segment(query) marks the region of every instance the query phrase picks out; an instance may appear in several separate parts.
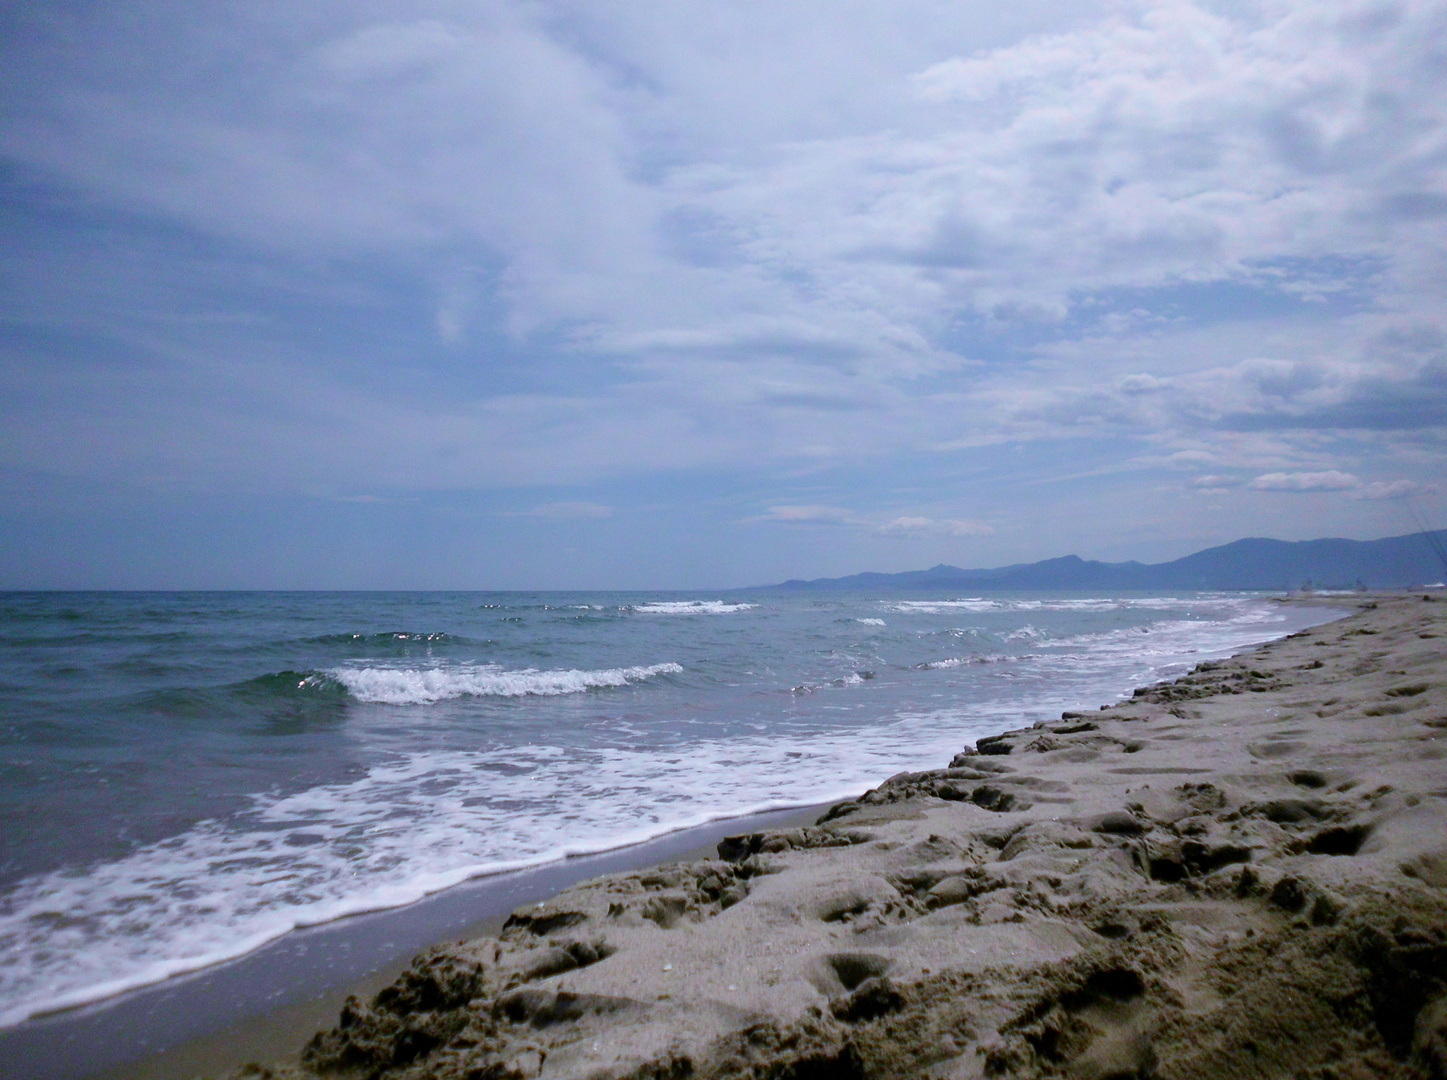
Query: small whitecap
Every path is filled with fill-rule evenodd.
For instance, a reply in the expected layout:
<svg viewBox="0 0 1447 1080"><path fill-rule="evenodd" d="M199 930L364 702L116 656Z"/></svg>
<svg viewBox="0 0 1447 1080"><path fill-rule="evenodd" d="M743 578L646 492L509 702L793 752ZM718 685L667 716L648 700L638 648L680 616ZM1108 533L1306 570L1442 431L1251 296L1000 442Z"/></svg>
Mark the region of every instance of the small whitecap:
<svg viewBox="0 0 1447 1080"><path fill-rule="evenodd" d="M980 612L997 610L1005 606L1002 602L989 600L982 598L966 598L935 601L899 601L891 605L893 610L903 613L937 614L957 610Z"/></svg>
<svg viewBox="0 0 1447 1080"><path fill-rule="evenodd" d="M649 679L662 674L679 674L684 669L674 662L653 665L599 670L506 670L494 665L466 665L426 668L346 667L331 670L327 674L345 687L355 699L368 703L398 705L426 704L463 697L494 697L551 696L581 692L596 688L619 687Z"/></svg>
<svg viewBox="0 0 1447 1080"><path fill-rule="evenodd" d="M709 601L695 600L693 601L662 601L638 605L633 608L635 612L645 614L677 614L682 615L705 614L712 615L727 614L754 609L758 605L746 603L730 604L719 600Z"/></svg>
<svg viewBox="0 0 1447 1080"><path fill-rule="evenodd" d="M1017 640L1039 640L1047 635L1044 631L1030 624L1026 625L1004 635L1004 640L1008 641Z"/></svg>

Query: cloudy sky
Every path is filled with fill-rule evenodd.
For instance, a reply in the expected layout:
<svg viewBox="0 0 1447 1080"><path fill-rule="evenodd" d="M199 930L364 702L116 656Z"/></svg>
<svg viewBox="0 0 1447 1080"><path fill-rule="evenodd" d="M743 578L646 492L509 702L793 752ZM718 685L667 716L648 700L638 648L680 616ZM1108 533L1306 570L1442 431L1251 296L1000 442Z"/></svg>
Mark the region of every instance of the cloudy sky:
<svg viewBox="0 0 1447 1080"><path fill-rule="evenodd" d="M994 565L1064 554L1157 561L1246 535L1379 537L1447 523L1447 2L849 0L415 1L38 0L4 6L0 27L0 586L717 587L873 569Z"/></svg>

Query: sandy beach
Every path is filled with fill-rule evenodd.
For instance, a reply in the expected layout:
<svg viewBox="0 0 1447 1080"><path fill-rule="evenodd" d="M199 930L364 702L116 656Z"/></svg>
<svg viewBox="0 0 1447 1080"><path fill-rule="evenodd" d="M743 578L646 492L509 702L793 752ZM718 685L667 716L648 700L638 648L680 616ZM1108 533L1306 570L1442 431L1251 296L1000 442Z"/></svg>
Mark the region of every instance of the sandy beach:
<svg viewBox="0 0 1447 1080"><path fill-rule="evenodd" d="M901 775L827 812L812 826L729 837L716 858L609 875L516 910L498 934L427 951L402 977L366 1002L355 998L292 1059L243 1069L249 1077L351 1076L499 1080L539 1077L1263 1077L1444 1076L1447 1063L1447 602L1414 594L1354 599L1355 613L1093 711L982 740L939 770Z"/></svg>

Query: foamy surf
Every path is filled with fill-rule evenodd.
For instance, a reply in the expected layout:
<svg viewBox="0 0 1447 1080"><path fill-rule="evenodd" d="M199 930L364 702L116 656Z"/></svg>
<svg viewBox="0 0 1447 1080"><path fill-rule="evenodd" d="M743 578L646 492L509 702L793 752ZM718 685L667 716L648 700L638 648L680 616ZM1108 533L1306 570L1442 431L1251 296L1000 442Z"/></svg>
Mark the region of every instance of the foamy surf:
<svg viewBox="0 0 1447 1080"><path fill-rule="evenodd" d="M935 614L954 611L983 612L1001 610L1006 606L998 601L974 598L932 601L900 601L892 602L888 605L891 610L905 614Z"/></svg>
<svg viewBox="0 0 1447 1080"><path fill-rule="evenodd" d="M692 615L697 614L716 615L736 613L753 609L758 605L747 603L727 603L723 601L671 601L644 603L634 606L633 611L644 614Z"/></svg>
<svg viewBox="0 0 1447 1080"><path fill-rule="evenodd" d="M888 609L907 614L938 614L956 611L984 613L1005 612L1065 612L1086 614L1121 611L1166 611L1188 606L1197 610L1236 610L1247 604L1259 603L1259 600L1244 600L1238 596L1224 595L1186 598L1176 597L1071 597L991 599L978 597L939 600L881 601Z"/></svg>
<svg viewBox="0 0 1447 1080"><path fill-rule="evenodd" d="M0 1026L241 955L296 927L410 902L470 877L622 846L715 818L849 797L896 772L938 765L973 738L1113 698L1190 665L1296 629L1289 611L1250 597L912 600L770 596L767 619L737 617L757 605L704 599L673 601L591 594L565 597L351 597L254 600L219 597L200 633L174 635L167 604L192 621L211 599L105 597L112 642L134 632L139 665L116 666L130 655L109 643L91 659L94 685L114 688L65 720L82 735L97 716L118 717L150 741L115 751L114 727L95 726L95 741L61 744L64 754L90 754L116 787L87 789L78 775L41 761L66 783L48 797L79 813L17 817L5 852L35 867L0 881ZM112 855L114 831L172 812L173 792L218 789L170 834ZM7 679L44 669L9 640ZM86 631L57 600L52 635ZM45 715L33 756L42 756L55 720ZM425 618L424 633L384 631ZM227 650L213 648L217 628L227 629ZM633 665L637 657L669 657L669 663ZM119 669L137 672L118 690ZM275 633L282 608L288 636Z"/></svg>
<svg viewBox="0 0 1447 1080"><path fill-rule="evenodd" d="M684 670L678 663L668 663L601 670L507 670L495 665L481 665L425 668L347 667L332 669L325 674L339 683L357 700L368 703L398 705L426 704L468 696L491 697L556 696L644 681L663 674L679 674Z"/></svg>
<svg viewBox="0 0 1447 1080"><path fill-rule="evenodd" d="M807 747L765 738L705 742L662 755L614 747L576 756L542 745L525 752L417 754L350 784L320 786L285 798L257 797L248 813L227 823L206 821L181 837L144 847L124 860L95 868L88 875L54 874L24 882L7 896L0 922L0 1028L44 1012L71 1007L245 954L292 929L409 903L470 878L622 847L719 818L844 799L886 776L957 750L962 733L985 734L1000 721L978 717L970 724L941 724L939 714L924 714L875 728L815 739Z"/></svg>

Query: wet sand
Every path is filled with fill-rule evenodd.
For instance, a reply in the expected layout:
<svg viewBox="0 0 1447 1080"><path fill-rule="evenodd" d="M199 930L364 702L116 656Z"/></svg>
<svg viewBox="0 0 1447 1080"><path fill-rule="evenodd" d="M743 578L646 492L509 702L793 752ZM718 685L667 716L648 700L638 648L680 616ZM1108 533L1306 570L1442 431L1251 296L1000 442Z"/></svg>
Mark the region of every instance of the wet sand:
<svg viewBox="0 0 1447 1080"><path fill-rule="evenodd" d="M336 1025L249 1076L504 1080L538 1077L844 1077L1441 1077L1447 1073L1447 601L1377 595L1366 609L1093 711L984 740L942 769L899 776L803 827L762 830L724 840L715 857L609 875L516 909L497 934L426 952L388 988L345 1004Z"/></svg>
<svg viewBox="0 0 1447 1080"><path fill-rule="evenodd" d="M513 907L545 898L582 880L671 860L691 860L709 856L720 837L743 828L787 827L813 820L824 807L771 811L683 830L637 845L548 864L529 870L478 878L405 907L366 914L294 932L247 956L84 1007L42 1017L0 1032L0 1075L7 1080L72 1080L95 1075L114 1080L188 1080L199 1075L226 1073L248 1061L282 1056L293 1051L319 1027L331 1024L349 993L371 995L394 980L418 951L435 943L497 932Z"/></svg>

